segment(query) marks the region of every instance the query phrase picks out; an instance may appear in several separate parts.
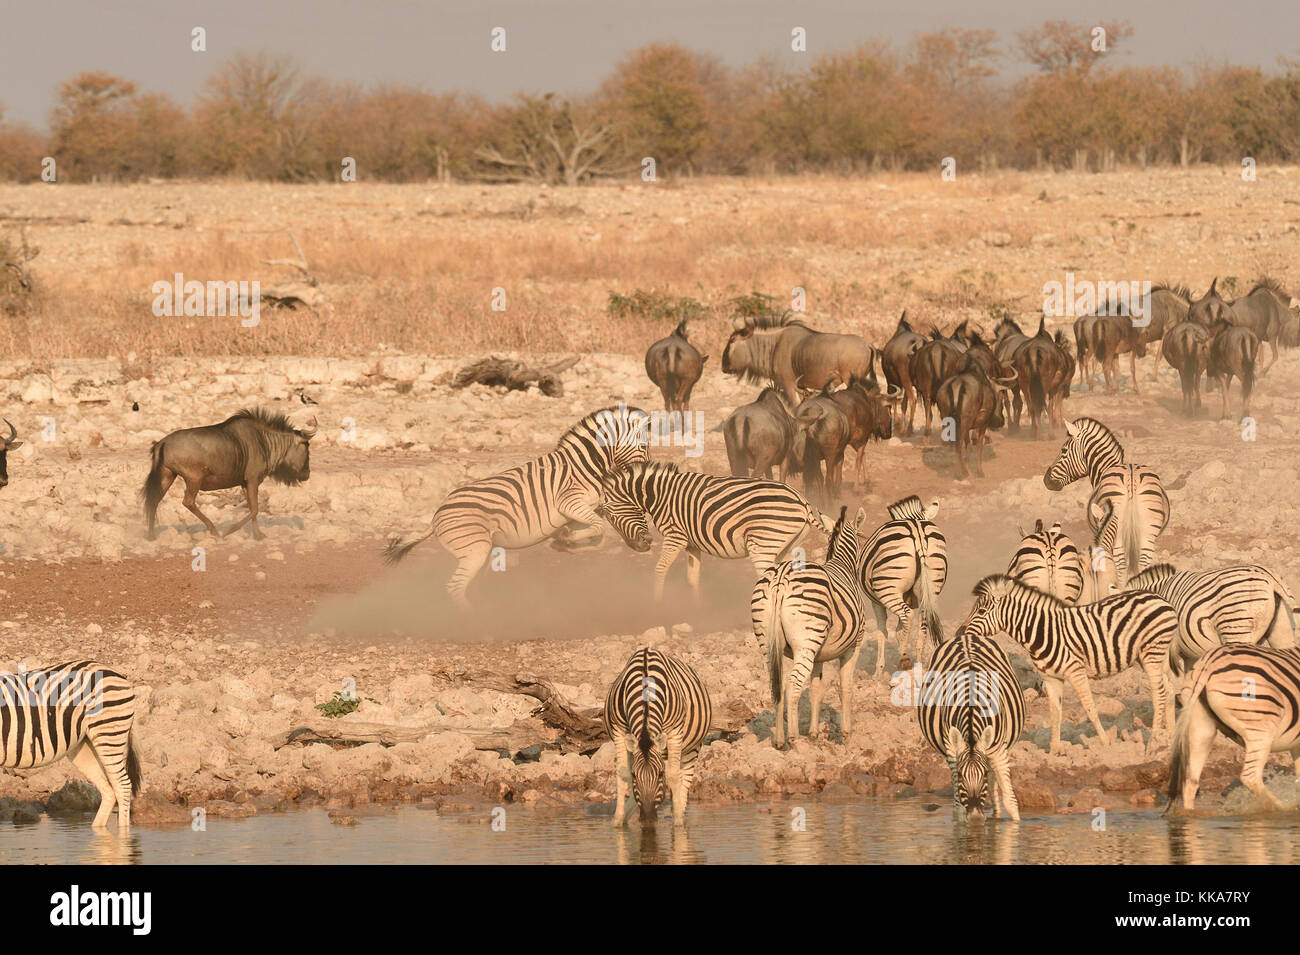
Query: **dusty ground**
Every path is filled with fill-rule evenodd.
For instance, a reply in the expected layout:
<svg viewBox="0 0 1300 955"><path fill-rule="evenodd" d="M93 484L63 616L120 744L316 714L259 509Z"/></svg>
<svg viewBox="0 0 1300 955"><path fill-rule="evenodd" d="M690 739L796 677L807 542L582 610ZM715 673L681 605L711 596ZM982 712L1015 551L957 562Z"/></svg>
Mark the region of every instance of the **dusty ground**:
<svg viewBox="0 0 1300 955"><path fill-rule="evenodd" d="M544 548L511 553L505 573L484 573L471 592L483 613L460 619L441 595L450 562L431 542L396 570L378 559L387 536L421 527L451 486L545 451L582 414L620 399L652 409L658 398L641 370L642 337L619 353L589 352L567 376L565 397L450 390L445 379L464 357L428 357L386 349L346 354L322 339L320 358L48 358L13 352L0 362L0 407L28 442L10 457L10 484L0 496L0 667L91 655L128 673L141 688L139 735L147 784L140 820L187 819L189 806L236 814L322 800L337 806L416 798L599 802L611 799L613 758L607 745L592 757L547 748L506 759L457 730L507 729L540 742L557 736L532 714L533 700L483 687L487 675L526 672L551 680L577 706L596 706L629 653L649 639L698 666L728 734L704 749L696 795L703 802L825 790L882 796L944 790L948 771L923 745L909 709L891 704L887 685L871 679L875 644L868 645L856 677L855 733L841 742L832 690L823 714L831 737L778 754L770 745L771 709L760 657L747 626L748 566L706 561L704 605L687 601L679 566L662 608L649 600L652 556L631 554L610 532L600 552L566 556ZM1219 174L1014 178L1016 200L971 196L958 236L916 240L903 230L862 237L858 273L865 282L907 267L898 248L934 241L924 273L939 286L965 269L993 269L1031 305L1044 278L1109 267L1107 275L1186 279L1204 288L1211 270L1287 275L1277 250L1292 248L1300 212L1285 200L1294 175L1255 183L1253 192ZM1074 393L1066 413L1097 416L1121 434L1131 459L1156 467L1169 487L1174 512L1160 554L1183 568L1258 559L1300 587L1300 557L1288 546L1296 515L1300 353L1287 352L1256 390L1254 441L1235 423L1180 418L1176 376L1143 361L1144 395ZM960 621L976 579L1005 569L1022 525L1058 519L1082 543L1084 486L1050 494L1040 480L1061 441L996 435L984 478L954 482L951 450L908 438L870 447L869 485L846 494L882 522L886 504L910 493L940 498L953 572L940 604L950 627ZM172 492L163 505L161 539L148 543L136 496L145 476L149 444L171 429L213 421L255 401L294 410L298 390L319 401L311 480L299 488L265 487L267 540L206 538ZM1104 752L1091 748L1081 707L1067 696L1069 755L1046 754L1046 702L1033 695L1028 732L1013 752L1013 775L1027 813L1156 805L1167 751L1143 744L1151 713L1144 683L1133 672L1095 686L1119 741ZM308 720L350 678L364 702L348 720L438 728L419 742L346 748L278 743L285 731ZM716 351L696 394L703 457L659 447L652 455L718 474L727 470L718 422L755 391L720 375ZM116 227L91 203L89 226L52 226L41 242L63 266L104 270L115 262ZM908 197L889 199L910 222L951 209L927 187L889 181L828 188L827 207L845 208L906 185ZM76 776L68 763L0 780L0 795L43 797ZM818 325L865 330L876 343L910 293L900 286L867 319L821 313ZM1215 808L1239 767L1239 750L1222 742L1203 786L1205 806ZM829 282L854 239L829 233L825 264L799 239L799 260ZM749 186L764 208L814 191L799 182ZM741 200L692 185L675 191L677 204L698 195L702 217ZM234 491L199 499L218 524L235 520L243 505ZM1059 222L1048 225L1035 195L1073 195ZM1021 233L1011 248L968 238L969 230ZM616 215L619 191L573 194ZM978 309L922 305L923 314L942 320ZM27 203L26 190L4 189L0 207ZM134 203L162 201L146 189L128 196ZM286 207L313 192L286 189ZM211 209L186 210L191 227Z"/></svg>

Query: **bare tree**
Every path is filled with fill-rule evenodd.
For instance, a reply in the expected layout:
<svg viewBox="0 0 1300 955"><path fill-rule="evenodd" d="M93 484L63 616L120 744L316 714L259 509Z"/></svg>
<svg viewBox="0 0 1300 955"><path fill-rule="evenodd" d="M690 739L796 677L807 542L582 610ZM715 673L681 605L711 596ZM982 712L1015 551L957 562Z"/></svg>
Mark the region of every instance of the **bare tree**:
<svg viewBox="0 0 1300 955"><path fill-rule="evenodd" d="M524 95L501 115L493 141L480 146L473 155L484 165L483 178L502 180L526 179L555 184L575 185L589 178L626 172L629 167L618 158L620 140L616 125L591 109L578 106L549 93L541 97Z"/></svg>

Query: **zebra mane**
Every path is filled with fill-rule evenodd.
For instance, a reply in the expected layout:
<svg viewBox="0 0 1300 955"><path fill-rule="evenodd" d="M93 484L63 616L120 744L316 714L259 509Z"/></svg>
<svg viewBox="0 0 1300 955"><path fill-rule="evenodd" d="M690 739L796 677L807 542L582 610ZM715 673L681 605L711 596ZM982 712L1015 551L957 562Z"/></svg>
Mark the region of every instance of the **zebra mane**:
<svg viewBox="0 0 1300 955"><path fill-rule="evenodd" d="M1159 563L1150 566L1128 579L1128 589L1144 590L1149 586L1162 581L1176 575L1178 571L1173 565L1166 563Z"/></svg>
<svg viewBox="0 0 1300 955"><path fill-rule="evenodd" d="M1101 422L1091 417L1081 417L1071 422L1074 426L1084 431L1090 430L1095 435L1103 439L1107 444L1111 445L1118 450L1120 464L1125 462L1125 452L1122 444L1111 430Z"/></svg>
<svg viewBox="0 0 1300 955"><path fill-rule="evenodd" d="M846 556L856 556L856 532L847 515L848 506L842 506L839 517L834 526L829 537L826 554L826 558L828 562L836 558L846 535L852 535L850 539L855 546L849 549L854 552Z"/></svg>
<svg viewBox="0 0 1300 955"><path fill-rule="evenodd" d="M919 519L924 519L924 506L918 496L912 495L888 506L888 511L892 519L896 520Z"/></svg>
<svg viewBox="0 0 1300 955"><path fill-rule="evenodd" d="M1019 597L1022 602L1039 609L1049 610L1069 607L1070 606L1055 596L1032 587L1014 578L1001 574L995 574L984 578L975 585L972 594L977 597L992 597L994 591L1001 589L1009 596Z"/></svg>
<svg viewBox="0 0 1300 955"><path fill-rule="evenodd" d="M617 425L616 437L623 439L649 425L650 416L640 408L622 403L601 408L586 415L563 433L557 444L557 449L563 447L568 443L581 440L583 435L600 436L607 432L611 423Z"/></svg>

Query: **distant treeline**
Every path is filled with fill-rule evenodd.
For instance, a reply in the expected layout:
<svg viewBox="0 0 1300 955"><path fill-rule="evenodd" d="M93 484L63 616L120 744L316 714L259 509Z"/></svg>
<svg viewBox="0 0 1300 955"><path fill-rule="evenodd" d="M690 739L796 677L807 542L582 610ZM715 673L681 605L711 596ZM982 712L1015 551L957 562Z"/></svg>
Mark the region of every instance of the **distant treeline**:
<svg viewBox="0 0 1300 955"><path fill-rule="evenodd" d="M658 179L702 174L856 173L878 169L937 171L949 156L958 170L1049 167L1099 170L1128 165L1300 161L1300 60L1280 60L1276 71L1237 67L1131 68L1118 62L1132 32L1126 23L1080 25L1054 20L1002 43L993 30L950 30L918 36L904 50L876 41L849 52L813 56L805 70L787 70L768 58L737 69L680 46L655 44L630 53L594 93L577 99L531 92L497 105L466 94L430 94L407 86L358 87L301 75L286 58L241 54L218 68L189 110L160 94L141 91L128 79L97 72L80 74L60 85L48 135L0 120L0 180L39 180L45 157L54 157L58 181L129 181L147 178L222 177L283 181L338 180L352 158L357 179L399 181L449 180L579 182L596 177L639 175L652 157ZM997 79L1001 66L1025 62L1035 71L1011 85Z"/></svg>

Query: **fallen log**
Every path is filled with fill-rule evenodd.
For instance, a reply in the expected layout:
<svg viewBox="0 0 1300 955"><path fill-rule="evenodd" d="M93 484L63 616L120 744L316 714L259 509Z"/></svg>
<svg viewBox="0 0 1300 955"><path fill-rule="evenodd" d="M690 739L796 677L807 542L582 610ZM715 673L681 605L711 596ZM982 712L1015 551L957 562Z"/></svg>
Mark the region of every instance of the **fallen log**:
<svg viewBox="0 0 1300 955"><path fill-rule="evenodd" d="M602 717L603 707L580 708L573 705L547 680L525 673L518 673L512 677L496 674L484 674L472 680L476 684L502 692L522 694L538 700L541 704L533 713L547 725L560 730L579 752L595 751L607 738Z"/></svg>
<svg viewBox="0 0 1300 955"><path fill-rule="evenodd" d="M421 726L400 726L387 724L321 719L298 724L286 731L274 745L277 750L291 743L324 743L342 745L359 745L374 743L390 746L403 742L416 742L433 733L458 733L474 739L476 749L488 751L507 751L513 756L519 751L538 744L553 744L552 740L541 739L535 729L516 724L509 727L465 728L436 724Z"/></svg>
<svg viewBox="0 0 1300 955"><path fill-rule="evenodd" d="M534 383L545 396L554 397L563 396L563 385L560 379L560 373L575 365L581 358L575 357L566 359L549 366L533 366L520 361L493 356L482 359L460 369L453 377L451 385L454 389L463 389L474 382L519 391L526 390Z"/></svg>

